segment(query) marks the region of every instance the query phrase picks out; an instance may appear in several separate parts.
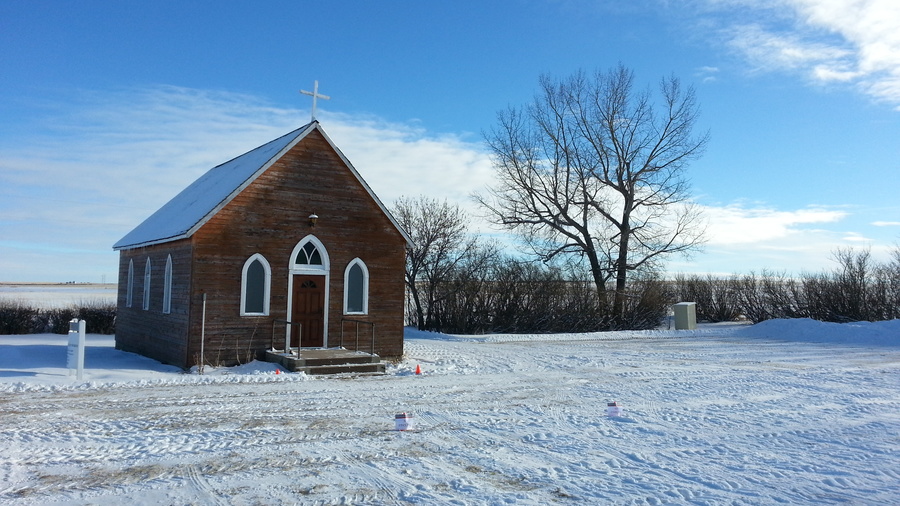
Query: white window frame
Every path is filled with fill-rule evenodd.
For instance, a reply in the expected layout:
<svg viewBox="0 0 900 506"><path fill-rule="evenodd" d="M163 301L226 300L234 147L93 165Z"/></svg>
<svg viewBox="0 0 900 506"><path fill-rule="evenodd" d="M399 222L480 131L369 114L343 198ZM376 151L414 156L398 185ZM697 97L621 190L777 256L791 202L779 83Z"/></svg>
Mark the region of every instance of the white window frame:
<svg viewBox="0 0 900 506"><path fill-rule="evenodd" d="M127 277L126 307L131 308L133 304L134 273L134 264L133 259L129 259L129 263Z"/></svg>
<svg viewBox="0 0 900 506"><path fill-rule="evenodd" d="M292 251L288 268L292 274L328 275L330 268L330 257L322 242L316 237L312 235L308 235L299 241ZM295 262L298 255L303 248L307 243L311 243L317 248L322 264L300 264Z"/></svg>
<svg viewBox="0 0 900 506"><path fill-rule="evenodd" d="M366 264L358 257L349 262L344 272L344 288L343 309L345 315L368 315L369 284L369 273ZM362 311L350 311L348 307L349 303L350 288L349 277L350 271L353 266L359 266L363 276L362 283Z"/></svg>
<svg viewBox="0 0 900 506"><path fill-rule="evenodd" d="M241 285L240 316L268 316L270 312L271 269L269 263L263 255L256 253L247 259L242 268ZM247 282L248 282L247 275L249 267L256 261L259 261L263 267L264 273L263 302L263 312L246 312Z"/></svg>
<svg viewBox="0 0 900 506"><path fill-rule="evenodd" d="M150 257L147 258L145 265L144 277L143 286L143 299L142 306L143 310L149 310L150 304L150 287L152 270Z"/></svg>
<svg viewBox="0 0 900 506"><path fill-rule="evenodd" d="M171 314L171 304L172 288L173 266L171 254L170 253L167 257L165 269L164 280L163 303L163 314Z"/></svg>
<svg viewBox="0 0 900 506"><path fill-rule="evenodd" d="M288 293L286 309L286 314L292 314L293 302L293 286L294 278L298 275L315 275L324 276L325 290L325 296L323 322L323 337L324 347L329 347L329 335L328 330L330 313L329 309L331 297L330 288L330 258L327 250L324 245L316 236L309 234L300 240L292 250L288 265L289 272L288 281ZM296 258L303 247L310 242L314 243L322 261L322 265L297 264ZM289 331L286 327L286 336Z"/></svg>

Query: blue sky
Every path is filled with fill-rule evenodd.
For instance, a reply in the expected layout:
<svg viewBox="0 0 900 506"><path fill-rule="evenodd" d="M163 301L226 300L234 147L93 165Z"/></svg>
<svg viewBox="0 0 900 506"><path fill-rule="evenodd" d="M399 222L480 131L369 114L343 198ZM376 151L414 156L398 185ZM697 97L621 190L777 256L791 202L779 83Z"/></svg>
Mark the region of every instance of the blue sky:
<svg viewBox="0 0 900 506"><path fill-rule="evenodd" d="M87 1L0 2L0 281L116 281L117 255L110 246L209 168L308 122L311 100L297 92L318 82L331 100L319 102L318 120L384 202L422 194L445 198L478 213L468 196L491 182L491 170L481 133L493 127L497 111L531 100L542 72L562 78L580 69L592 71L622 63L634 70L640 85L654 86L661 77L673 74L695 88L702 111L699 127L712 135L706 154L689 169L697 203L704 208L709 222L707 247L689 259L671 258L670 272L737 273L767 269L796 273L834 268L830 253L840 247L868 248L881 260L900 240L900 5L893 0L707 0L428 2L267 2L263 3Z"/></svg>

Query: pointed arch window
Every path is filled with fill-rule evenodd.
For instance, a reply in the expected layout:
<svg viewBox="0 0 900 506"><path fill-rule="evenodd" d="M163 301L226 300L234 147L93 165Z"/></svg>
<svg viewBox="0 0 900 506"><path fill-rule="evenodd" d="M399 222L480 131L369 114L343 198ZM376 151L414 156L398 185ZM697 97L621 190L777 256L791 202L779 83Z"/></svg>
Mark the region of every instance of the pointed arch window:
<svg viewBox="0 0 900 506"><path fill-rule="evenodd" d="M149 257L148 257L145 264L144 276L143 285L143 299L142 306L143 310L149 310L150 304L150 293L151 271L151 262Z"/></svg>
<svg viewBox="0 0 900 506"><path fill-rule="evenodd" d="M369 273L365 264L361 259L357 258L350 262L345 270L344 277L344 314L368 314Z"/></svg>
<svg viewBox="0 0 900 506"><path fill-rule="evenodd" d="M261 254L255 254L246 261L242 269L241 316L264 316L269 314L269 307L271 276L271 270L268 262Z"/></svg>
<svg viewBox="0 0 900 506"><path fill-rule="evenodd" d="M323 265L322 257L316 244L311 241L307 241L302 247L298 253L296 258L295 263L301 265Z"/></svg>
<svg viewBox="0 0 900 506"><path fill-rule="evenodd" d="M129 259L129 263L127 277L126 307L130 308L133 304L134 273L134 263L133 259Z"/></svg>
<svg viewBox="0 0 900 506"><path fill-rule="evenodd" d="M172 274L173 267L171 255L167 255L164 278L163 307L163 314L171 314L172 281L173 273Z"/></svg>
<svg viewBox="0 0 900 506"><path fill-rule="evenodd" d="M293 274L303 273L312 274L323 274L327 276L330 269L330 262L327 250L318 238L312 235L308 235L297 243L291 254L289 268Z"/></svg>

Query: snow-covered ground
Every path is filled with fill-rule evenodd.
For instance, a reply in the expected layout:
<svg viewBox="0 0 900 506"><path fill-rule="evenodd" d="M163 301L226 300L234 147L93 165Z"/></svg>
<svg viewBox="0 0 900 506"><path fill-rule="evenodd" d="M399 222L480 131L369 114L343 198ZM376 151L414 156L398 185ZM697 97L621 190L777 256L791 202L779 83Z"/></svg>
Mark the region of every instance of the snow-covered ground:
<svg viewBox="0 0 900 506"><path fill-rule="evenodd" d="M66 371L66 336L0 336L0 503L18 505L79 504L760 504L900 504L900 321L837 325L804 320L777 320L755 325L704 325L700 330L557 335L450 336L407 331L406 357L382 376L311 377L275 372L275 366L262 363L192 375L113 348L109 336L89 336L84 381L77 381ZM412 413L413 431L395 431L394 415ZM607 417L607 402L615 400L624 410L621 417Z"/></svg>
<svg viewBox="0 0 900 506"><path fill-rule="evenodd" d="M100 303L116 304L117 284L91 284L87 283L71 284L31 283L0 283L0 302L4 301L21 303L33 307L51 308Z"/></svg>

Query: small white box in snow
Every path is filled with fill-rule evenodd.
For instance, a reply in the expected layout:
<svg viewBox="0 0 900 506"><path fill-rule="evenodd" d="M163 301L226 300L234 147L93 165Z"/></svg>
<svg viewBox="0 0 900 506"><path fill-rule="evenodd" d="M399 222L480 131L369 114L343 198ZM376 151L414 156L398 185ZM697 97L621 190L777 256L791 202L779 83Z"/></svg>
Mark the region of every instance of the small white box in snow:
<svg viewBox="0 0 900 506"><path fill-rule="evenodd" d="M608 402L607 409L607 416L612 417L620 417L622 414L622 410L616 401Z"/></svg>
<svg viewBox="0 0 900 506"><path fill-rule="evenodd" d="M395 416L395 430L400 431L412 430L412 415L407 413L401 413L396 415Z"/></svg>

